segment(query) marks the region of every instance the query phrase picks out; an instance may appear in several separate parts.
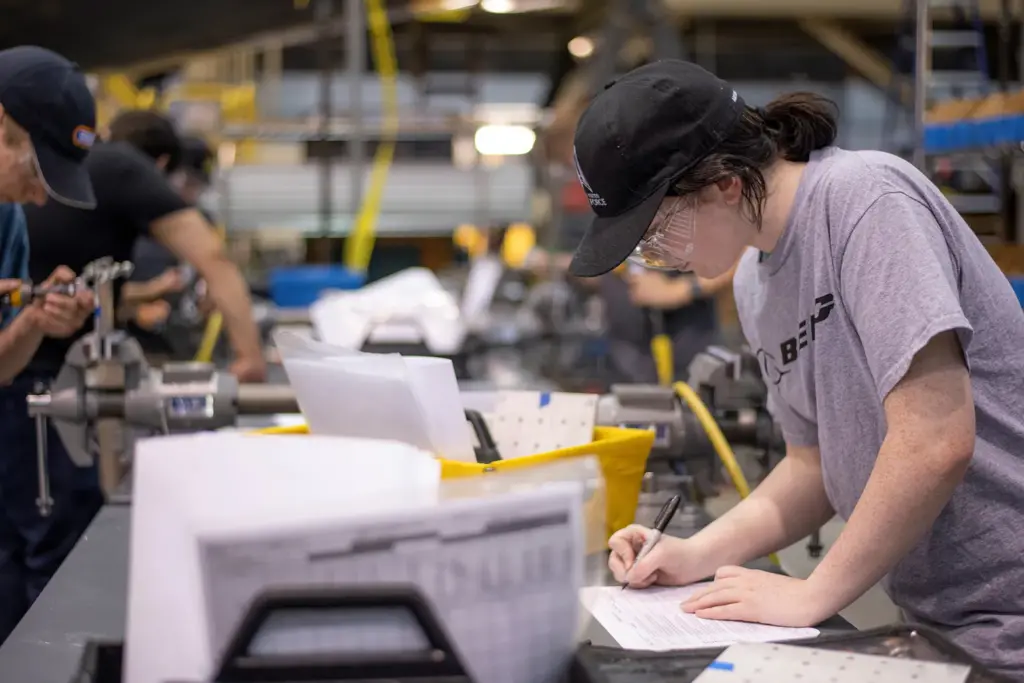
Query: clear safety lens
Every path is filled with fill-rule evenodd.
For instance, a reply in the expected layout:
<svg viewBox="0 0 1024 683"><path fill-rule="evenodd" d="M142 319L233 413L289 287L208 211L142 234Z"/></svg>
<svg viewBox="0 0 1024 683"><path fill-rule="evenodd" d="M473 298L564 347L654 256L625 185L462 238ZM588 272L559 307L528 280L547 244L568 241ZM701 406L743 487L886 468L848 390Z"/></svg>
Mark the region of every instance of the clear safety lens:
<svg viewBox="0 0 1024 683"><path fill-rule="evenodd" d="M695 234L696 198L690 195L682 197L669 197L663 201L647 232L636 248L633 256L629 259L651 268L680 271L688 270L694 246Z"/></svg>

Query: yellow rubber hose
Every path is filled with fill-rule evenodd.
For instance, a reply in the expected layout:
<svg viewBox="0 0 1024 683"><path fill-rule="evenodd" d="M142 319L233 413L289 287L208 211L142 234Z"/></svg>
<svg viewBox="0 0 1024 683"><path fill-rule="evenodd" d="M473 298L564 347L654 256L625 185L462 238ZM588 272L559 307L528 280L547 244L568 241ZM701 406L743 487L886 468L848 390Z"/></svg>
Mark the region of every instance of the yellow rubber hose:
<svg viewBox="0 0 1024 683"><path fill-rule="evenodd" d="M367 15L373 52L381 87L383 120L382 127L382 139L377 148L372 165L370 181L361 207L345 245L345 265L354 272L365 273L368 268L375 241L376 226L388 174L394 155L399 126L399 113L397 87L397 62L392 32L386 8L382 0L366 0Z"/></svg>
<svg viewBox="0 0 1024 683"><path fill-rule="evenodd" d="M674 378L674 357L672 341L668 335L661 334L653 337L651 343L651 349L657 372L659 384L666 387L672 385Z"/></svg>
<svg viewBox="0 0 1024 683"><path fill-rule="evenodd" d="M674 351L671 337L668 335L665 324L665 316L664 311L657 309L647 309L652 334L651 349L659 384L666 387L671 386L675 378L674 361Z"/></svg>
<svg viewBox="0 0 1024 683"><path fill-rule="evenodd" d="M222 330L223 322L223 317L220 311L214 311L208 318L201 341L194 358L195 362L201 362L208 363L212 362L212 356Z"/></svg>
<svg viewBox="0 0 1024 683"><path fill-rule="evenodd" d="M219 311L214 311L207 319L200 345L199 346L193 360L196 362L211 363L214 351L223 328L223 314ZM225 240L225 228L222 226L214 226L214 231L221 240Z"/></svg>
<svg viewBox="0 0 1024 683"><path fill-rule="evenodd" d="M750 487L740 467L730 446L710 412L698 395L689 385L683 382L677 382L672 385L676 394L688 407L695 416L707 435L716 453L726 469L736 490L742 498L746 498L750 493ZM778 558L773 552L769 557L776 566L780 566Z"/></svg>

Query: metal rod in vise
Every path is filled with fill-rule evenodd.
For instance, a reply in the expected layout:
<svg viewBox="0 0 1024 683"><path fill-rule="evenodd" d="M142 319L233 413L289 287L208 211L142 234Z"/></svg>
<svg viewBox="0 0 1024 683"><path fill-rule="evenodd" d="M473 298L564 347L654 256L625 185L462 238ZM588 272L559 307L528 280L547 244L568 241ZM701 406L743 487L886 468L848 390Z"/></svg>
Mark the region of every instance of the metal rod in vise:
<svg viewBox="0 0 1024 683"><path fill-rule="evenodd" d="M239 384L236 402L237 413L241 415L268 415L282 413L300 413L294 391L289 385L279 384Z"/></svg>
<svg viewBox="0 0 1024 683"><path fill-rule="evenodd" d="M36 437L38 489L37 506L42 517L49 517L52 511L53 503L50 486L48 464L47 419L45 413L37 413L34 418L36 430ZM36 395L28 397L31 404L33 398L37 398L48 403L50 394L44 394L45 386L36 385Z"/></svg>

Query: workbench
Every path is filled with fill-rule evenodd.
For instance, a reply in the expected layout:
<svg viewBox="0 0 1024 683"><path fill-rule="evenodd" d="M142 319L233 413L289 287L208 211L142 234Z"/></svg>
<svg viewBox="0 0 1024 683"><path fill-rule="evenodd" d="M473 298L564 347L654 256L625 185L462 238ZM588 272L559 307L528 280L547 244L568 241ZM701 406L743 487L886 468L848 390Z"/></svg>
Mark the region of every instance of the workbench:
<svg viewBox="0 0 1024 683"><path fill-rule="evenodd" d="M3 680L13 683L63 683L71 680L77 669L84 645L89 640L121 641L124 637L128 564L128 545L131 507L111 504L104 507L23 620L0 649L0 670ZM616 645L603 628L591 618L583 637L598 645ZM843 620L836 618L823 625L824 631L850 628Z"/></svg>
<svg viewBox="0 0 1024 683"><path fill-rule="evenodd" d="M107 505L102 510L26 616L0 649L0 669L4 681L23 683L69 683L77 670L84 645L89 640L123 641L127 600L128 546L131 507L126 505ZM585 636L596 644L615 645L604 629L591 619Z"/></svg>
<svg viewBox="0 0 1024 683"><path fill-rule="evenodd" d="M109 505L103 508L31 609L0 649L0 670L3 680L13 683L69 683L77 669L84 644L89 640L119 640L124 637L130 516L130 507Z"/></svg>
<svg viewBox="0 0 1024 683"><path fill-rule="evenodd" d="M126 595L129 553L130 506L123 502L107 504L101 511L25 617L0 649L0 670L4 683L68 683L77 671L85 643L89 641L122 641L125 635ZM604 629L591 618L582 636L596 645L617 645ZM710 520L689 519L688 515L680 514L670 532L685 537ZM273 419L266 416L239 417L238 429L253 430L273 424ZM650 523L660 506L659 502L653 506L640 504L637 521ZM849 624L837 617L823 624L823 630L850 629ZM276 366L271 381L281 381L284 375ZM766 560L749 565L759 569L770 569ZM604 566L604 557L594 555L593 560Z"/></svg>

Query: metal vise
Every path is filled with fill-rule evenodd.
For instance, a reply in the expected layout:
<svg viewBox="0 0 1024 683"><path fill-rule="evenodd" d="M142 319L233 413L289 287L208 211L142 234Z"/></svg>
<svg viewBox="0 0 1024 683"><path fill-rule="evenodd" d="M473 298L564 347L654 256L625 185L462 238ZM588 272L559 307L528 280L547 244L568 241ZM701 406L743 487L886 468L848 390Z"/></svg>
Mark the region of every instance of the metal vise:
<svg viewBox="0 0 1024 683"><path fill-rule="evenodd" d="M95 329L71 346L59 375L48 388L42 387L28 398L28 414L36 419L39 482L39 510L45 517L53 508L48 476L46 419L50 419L74 464L84 467L97 463L101 488L109 496L115 492L128 472L135 440L141 436L216 429L234 424L238 414L268 414L297 411L296 400L289 386L240 385L234 376L216 371L211 365L199 363L172 363L161 369L150 368L138 341L113 326L113 282L131 272L131 264L105 259L87 266L82 277L96 291L97 309Z"/></svg>
<svg viewBox="0 0 1024 683"><path fill-rule="evenodd" d="M710 479L717 470L716 457L705 431L695 416L677 396L672 388L653 385L616 385L598 401L597 423L602 425L649 429L656 435L649 464L663 466L683 463L700 490L710 489ZM767 410L767 389L760 376L756 358L719 347L711 347L695 357L688 368L689 384L702 399L730 443L753 447L769 453L783 447L780 432Z"/></svg>

